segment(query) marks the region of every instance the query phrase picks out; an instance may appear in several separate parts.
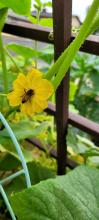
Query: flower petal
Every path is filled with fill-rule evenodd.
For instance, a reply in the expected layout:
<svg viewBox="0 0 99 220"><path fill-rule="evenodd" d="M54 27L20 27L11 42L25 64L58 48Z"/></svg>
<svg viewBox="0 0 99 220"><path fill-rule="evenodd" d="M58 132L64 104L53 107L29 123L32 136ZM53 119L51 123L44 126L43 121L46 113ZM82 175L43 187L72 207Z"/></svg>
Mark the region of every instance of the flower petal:
<svg viewBox="0 0 99 220"><path fill-rule="evenodd" d="M8 101L9 99L9 104L12 106L17 106L21 104L21 98L17 95L18 94L14 92L10 92L7 96Z"/></svg>
<svg viewBox="0 0 99 220"><path fill-rule="evenodd" d="M31 103L29 101L21 105L21 112L29 116L33 116L34 115L34 111L33 111Z"/></svg>
<svg viewBox="0 0 99 220"><path fill-rule="evenodd" d="M36 88L35 93L38 98L42 100L48 99L52 94L54 90L52 85L51 82L45 79L43 79L39 81Z"/></svg>
<svg viewBox="0 0 99 220"><path fill-rule="evenodd" d="M14 80L13 87L15 91L16 89L21 91L21 92L25 90L23 89L28 90L29 88L28 83L26 79L26 76L24 74L20 73L15 81Z"/></svg>
<svg viewBox="0 0 99 220"><path fill-rule="evenodd" d="M38 70L36 69L31 69L33 70L29 72L27 76L27 80L29 85L29 87L34 89L35 87L35 86L42 77L42 73Z"/></svg>
<svg viewBox="0 0 99 220"><path fill-rule="evenodd" d="M42 100L34 98L33 98L31 102L32 102L32 108L35 113L41 112L42 111L48 107L48 102L46 100Z"/></svg>

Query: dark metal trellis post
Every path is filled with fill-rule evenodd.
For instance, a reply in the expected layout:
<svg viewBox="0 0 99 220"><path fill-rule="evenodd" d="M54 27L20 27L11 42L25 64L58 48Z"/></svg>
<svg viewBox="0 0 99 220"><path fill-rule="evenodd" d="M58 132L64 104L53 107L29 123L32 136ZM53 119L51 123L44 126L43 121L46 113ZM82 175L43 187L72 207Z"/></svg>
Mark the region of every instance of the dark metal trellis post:
<svg viewBox="0 0 99 220"><path fill-rule="evenodd" d="M57 151L58 161L57 159L58 165L58 169L57 171L59 175L65 174L66 164L66 136L68 124L68 107L69 87L69 72L68 72L65 77L58 89L56 93L56 115L57 135ZM57 59L64 49L65 48L69 45L71 37L71 22L72 14L72 0L53 0L53 6L54 34L54 42L55 56L55 60Z"/></svg>

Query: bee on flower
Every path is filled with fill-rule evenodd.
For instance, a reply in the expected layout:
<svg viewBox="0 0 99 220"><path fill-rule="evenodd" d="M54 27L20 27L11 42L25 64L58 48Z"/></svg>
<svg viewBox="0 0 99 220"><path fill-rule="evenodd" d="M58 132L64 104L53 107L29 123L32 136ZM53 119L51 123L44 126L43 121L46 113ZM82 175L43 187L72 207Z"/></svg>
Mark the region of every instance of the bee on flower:
<svg viewBox="0 0 99 220"><path fill-rule="evenodd" d="M20 73L15 81L14 80L13 87L13 91L8 94L7 97L7 98L9 101L10 106L16 107L14 106L20 106L21 112L30 116L32 116L36 113L38 113L42 111L46 108L48 107L48 100L51 95L52 95L54 90L53 87L52 83L46 79L43 78L43 74L38 70L36 69L34 69L28 73L26 77L24 74Z"/></svg>

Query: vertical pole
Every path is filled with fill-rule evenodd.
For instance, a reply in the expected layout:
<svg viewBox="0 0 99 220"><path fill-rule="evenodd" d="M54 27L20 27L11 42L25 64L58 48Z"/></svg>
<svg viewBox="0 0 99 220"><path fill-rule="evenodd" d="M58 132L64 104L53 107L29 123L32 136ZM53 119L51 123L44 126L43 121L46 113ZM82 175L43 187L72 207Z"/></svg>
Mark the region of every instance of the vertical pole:
<svg viewBox="0 0 99 220"><path fill-rule="evenodd" d="M67 153L66 138L68 123L68 115L69 95L69 71L64 78L61 84L57 90L56 95L56 116L57 136L57 148L58 162L57 160L58 166L57 171L58 175L62 175L65 174L66 166L66 157ZM56 60L65 48L69 45L71 37L71 28L72 8L72 0L53 0L53 10L54 30L54 42L55 60Z"/></svg>

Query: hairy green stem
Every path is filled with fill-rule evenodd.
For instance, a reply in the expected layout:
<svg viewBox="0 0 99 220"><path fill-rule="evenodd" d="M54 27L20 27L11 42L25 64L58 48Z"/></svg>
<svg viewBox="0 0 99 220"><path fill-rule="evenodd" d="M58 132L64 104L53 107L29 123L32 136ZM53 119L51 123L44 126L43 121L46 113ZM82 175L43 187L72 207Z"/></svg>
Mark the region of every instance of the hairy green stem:
<svg viewBox="0 0 99 220"><path fill-rule="evenodd" d="M8 8L4 7L6 8L1 8L0 11L0 31L1 33L4 26L5 21L7 16L8 10Z"/></svg>
<svg viewBox="0 0 99 220"><path fill-rule="evenodd" d="M3 75L4 87L4 92L7 93L8 93L8 77L6 63L6 59L3 45L1 31L0 34L0 49L2 64Z"/></svg>
<svg viewBox="0 0 99 220"><path fill-rule="evenodd" d="M87 36L91 34L93 32L99 30L99 12L97 10L97 13L91 24L89 32Z"/></svg>
<svg viewBox="0 0 99 220"><path fill-rule="evenodd" d="M99 0L94 0L93 4L92 5L84 22L79 32L77 37L75 39L71 44L69 47L68 52L66 58L63 62L58 72L58 73L53 81L53 83L55 90L56 90L59 85L60 84L68 69L76 54L76 53L84 42L90 30L91 24L90 20L91 21L92 21L96 15L97 11L99 7Z"/></svg>
<svg viewBox="0 0 99 220"><path fill-rule="evenodd" d="M57 60L53 65L48 71L45 77L46 79L51 80L52 77L56 74L57 74L58 70L59 70L60 66L62 63L65 58L66 60L66 57L68 53L69 47L61 54L62 55L58 58L60 59L57 59Z"/></svg>
<svg viewBox="0 0 99 220"><path fill-rule="evenodd" d="M78 34L78 35L68 48L66 49L65 50L52 67L51 67L46 75L46 77L49 81L56 73L56 76L54 82L55 89L57 88L65 74L69 67L76 53L79 49L88 35L90 31L91 25L91 21L95 18L97 11L99 7L99 2L98 0L94 0L93 4L92 5L84 22ZM92 28L91 31L92 33ZM55 82L56 81L58 82ZM58 85L55 85L56 84Z"/></svg>

